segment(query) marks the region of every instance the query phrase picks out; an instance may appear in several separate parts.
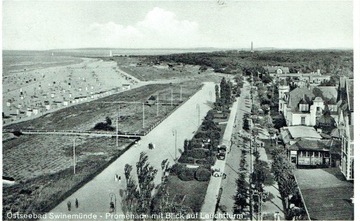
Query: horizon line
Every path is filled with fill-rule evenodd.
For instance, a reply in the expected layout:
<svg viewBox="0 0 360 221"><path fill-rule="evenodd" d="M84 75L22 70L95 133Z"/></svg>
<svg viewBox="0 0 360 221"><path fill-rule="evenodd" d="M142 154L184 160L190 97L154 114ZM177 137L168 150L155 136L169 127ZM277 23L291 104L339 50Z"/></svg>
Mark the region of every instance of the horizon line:
<svg viewBox="0 0 360 221"><path fill-rule="evenodd" d="M113 47L115 48L107 47L86 47L82 48L64 48L42 49L2 49L2 51L47 51L64 50L62 51L69 50L191 50L198 49L196 50L203 49L223 50L227 51L234 50L246 50L251 51L251 48L229 47L195 47L171 48L163 47L165 48L157 47L159 48L154 47L124 48L119 48ZM354 48L352 47L337 47L315 48L282 48L274 47L268 46L270 47L263 47L253 48L254 51L259 50L257 51L272 50L354 50Z"/></svg>

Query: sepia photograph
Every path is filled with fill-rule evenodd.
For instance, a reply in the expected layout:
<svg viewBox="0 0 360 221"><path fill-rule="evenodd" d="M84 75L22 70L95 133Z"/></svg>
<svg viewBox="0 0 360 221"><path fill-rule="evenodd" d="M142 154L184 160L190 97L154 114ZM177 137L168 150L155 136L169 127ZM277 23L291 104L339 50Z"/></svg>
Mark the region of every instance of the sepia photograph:
<svg viewBox="0 0 360 221"><path fill-rule="evenodd" d="M356 153L353 142L359 137L355 129L354 72L359 72L358 48L359 34L357 11L360 5L352 0L112 0L27 0L2 0L2 220L180 220L257 220L355 220L354 165Z"/></svg>

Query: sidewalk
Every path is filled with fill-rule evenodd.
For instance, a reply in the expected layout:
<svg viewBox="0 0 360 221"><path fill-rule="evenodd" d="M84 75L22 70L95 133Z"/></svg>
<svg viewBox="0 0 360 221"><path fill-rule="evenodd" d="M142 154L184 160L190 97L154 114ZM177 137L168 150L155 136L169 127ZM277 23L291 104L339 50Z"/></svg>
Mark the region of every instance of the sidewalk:
<svg viewBox="0 0 360 221"><path fill-rule="evenodd" d="M283 206L280 193L279 194L278 185L276 181L272 186L265 186L264 191L270 193L275 197L269 201L263 202L262 205L262 216L264 220L274 219L274 213L279 212L280 216L280 219L283 220L285 219L284 211L283 210ZM268 159L264 148L258 148L258 151L260 155L260 160L262 160L268 162L268 163L271 168L271 165L272 161Z"/></svg>

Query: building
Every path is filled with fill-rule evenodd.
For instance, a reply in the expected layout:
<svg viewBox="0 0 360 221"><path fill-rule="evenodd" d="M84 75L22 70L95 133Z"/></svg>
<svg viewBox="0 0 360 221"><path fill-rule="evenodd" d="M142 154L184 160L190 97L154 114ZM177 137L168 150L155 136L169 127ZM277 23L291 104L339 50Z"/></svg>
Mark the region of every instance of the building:
<svg viewBox="0 0 360 221"><path fill-rule="evenodd" d="M280 130L280 138L286 146L287 145L292 145L298 141L299 139L316 140L314 141L320 140L322 139L321 135L316 131L314 127L300 126L290 126L288 127L282 127Z"/></svg>
<svg viewBox="0 0 360 221"><path fill-rule="evenodd" d="M287 148L288 152L288 155L290 162L297 166L308 166L325 167L329 167L331 164L331 159L330 148L324 143L319 140L301 139L295 143L291 145Z"/></svg>
<svg viewBox="0 0 360 221"><path fill-rule="evenodd" d="M306 87L296 88L290 92L290 88L286 85L280 85L279 88L279 111L283 114L285 119L288 126L300 125L307 126L316 126L318 121L322 116L328 109L330 112L330 116L336 120L338 117L336 99L338 95L337 88L335 87L330 87L326 86L322 87Z"/></svg>
<svg viewBox="0 0 360 221"><path fill-rule="evenodd" d="M289 74L290 72L288 67L278 66L264 66L263 68L265 69L266 73L267 73L272 77L279 76L277 75Z"/></svg>
<svg viewBox="0 0 360 221"><path fill-rule="evenodd" d="M340 79L339 90L338 103L338 135L341 140L342 145L341 158L341 165L340 167L341 171L347 180L354 180L354 79L350 79L345 77Z"/></svg>

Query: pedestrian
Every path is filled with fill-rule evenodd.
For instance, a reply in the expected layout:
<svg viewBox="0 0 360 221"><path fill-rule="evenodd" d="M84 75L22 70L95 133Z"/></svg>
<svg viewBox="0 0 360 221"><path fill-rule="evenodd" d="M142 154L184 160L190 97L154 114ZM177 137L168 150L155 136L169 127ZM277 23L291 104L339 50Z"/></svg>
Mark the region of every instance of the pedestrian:
<svg viewBox="0 0 360 221"><path fill-rule="evenodd" d="M79 206L78 199L76 197L75 203L75 207L78 208Z"/></svg>
<svg viewBox="0 0 360 221"><path fill-rule="evenodd" d="M68 211L71 211L71 202L69 200L67 203Z"/></svg>
<svg viewBox="0 0 360 221"><path fill-rule="evenodd" d="M116 173L115 176L114 180L117 181L118 181L118 175Z"/></svg>
<svg viewBox="0 0 360 221"><path fill-rule="evenodd" d="M119 175L118 178L118 182L121 182L121 175Z"/></svg>

